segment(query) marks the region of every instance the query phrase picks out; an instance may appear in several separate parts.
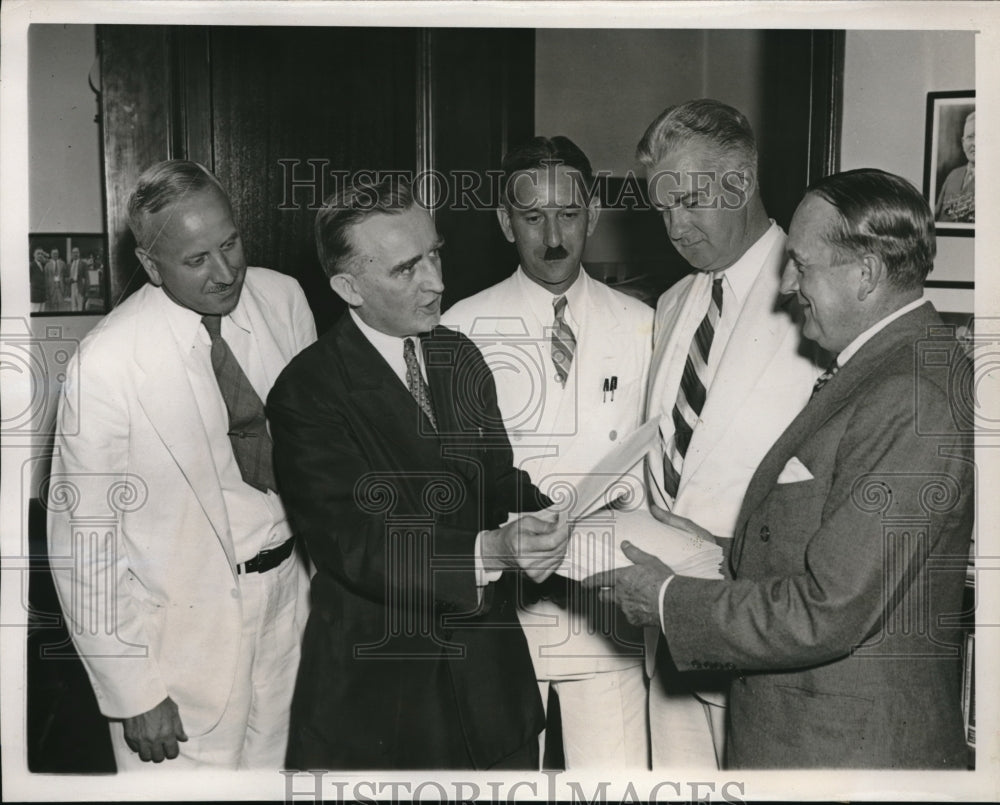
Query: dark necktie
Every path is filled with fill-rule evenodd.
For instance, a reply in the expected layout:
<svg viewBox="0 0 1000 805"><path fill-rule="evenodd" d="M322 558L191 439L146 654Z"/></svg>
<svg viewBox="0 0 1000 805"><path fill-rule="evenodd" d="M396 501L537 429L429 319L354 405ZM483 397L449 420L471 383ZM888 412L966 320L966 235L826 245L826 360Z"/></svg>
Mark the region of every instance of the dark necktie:
<svg viewBox="0 0 1000 805"><path fill-rule="evenodd" d="M674 433L663 454L664 490L672 504L678 492L682 466L696 424L703 408L707 393L707 366L716 327L721 316L723 299L722 276L713 281L708 309L696 331L690 347L672 414Z"/></svg>
<svg viewBox="0 0 1000 805"><path fill-rule="evenodd" d="M248 484L263 492L277 489L273 471L272 442L267 429L263 403L248 379L221 333L221 320L219 316L203 316L202 321L211 338L211 360L218 384L229 415L229 436L233 451L243 479Z"/></svg>
<svg viewBox="0 0 1000 805"><path fill-rule="evenodd" d="M839 367L835 358L826 371L823 372L817 379L812 390L811 397L815 396L837 373L839 371Z"/></svg>
<svg viewBox="0 0 1000 805"><path fill-rule="evenodd" d="M404 342L404 359L406 366L406 378L409 391L427 417L436 432L437 426L429 389L421 374L416 355L414 342L412 338L406 338Z"/></svg>
<svg viewBox="0 0 1000 805"><path fill-rule="evenodd" d="M553 301L555 318L551 339L551 354L557 377L560 384L565 385L574 355L576 344L575 336L571 328L564 318L567 302L564 294Z"/></svg>

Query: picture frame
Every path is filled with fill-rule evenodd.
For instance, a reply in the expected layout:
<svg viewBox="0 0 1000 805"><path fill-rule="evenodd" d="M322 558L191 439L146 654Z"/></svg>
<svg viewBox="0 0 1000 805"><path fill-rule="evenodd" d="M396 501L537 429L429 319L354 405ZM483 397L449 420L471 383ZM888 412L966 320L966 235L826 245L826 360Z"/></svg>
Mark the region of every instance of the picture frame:
<svg viewBox="0 0 1000 805"><path fill-rule="evenodd" d="M107 238L104 233L33 233L29 235L30 316L103 315L109 311L109 283ZM57 255L57 261L52 260L53 254Z"/></svg>
<svg viewBox="0 0 1000 805"><path fill-rule="evenodd" d="M935 227L938 235L973 237L975 229L975 183L974 172L969 176L968 165L975 166L975 90L928 92L927 97L924 172L924 194L935 215Z"/></svg>

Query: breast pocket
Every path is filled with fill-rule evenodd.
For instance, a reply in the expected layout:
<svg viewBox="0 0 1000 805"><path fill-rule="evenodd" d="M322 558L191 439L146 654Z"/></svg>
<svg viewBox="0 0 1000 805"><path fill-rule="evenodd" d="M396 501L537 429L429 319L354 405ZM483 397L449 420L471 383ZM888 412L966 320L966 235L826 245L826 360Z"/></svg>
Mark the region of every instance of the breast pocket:
<svg viewBox="0 0 1000 805"><path fill-rule="evenodd" d="M806 480L784 483L777 483L767 498L781 501L788 501L805 499L825 495L825 484L821 484L815 478Z"/></svg>

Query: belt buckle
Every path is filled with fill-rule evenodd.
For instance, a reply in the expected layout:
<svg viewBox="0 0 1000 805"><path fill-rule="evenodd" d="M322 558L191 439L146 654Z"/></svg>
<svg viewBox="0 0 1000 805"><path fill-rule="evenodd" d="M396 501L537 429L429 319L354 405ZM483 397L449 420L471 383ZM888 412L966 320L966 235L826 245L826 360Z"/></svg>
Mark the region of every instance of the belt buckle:
<svg viewBox="0 0 1000 805"><path fill-rule="evenodd" d="M264 572L267 570L272 569L272 565L268 564L269 557L277 550L273 548L271 549L265 549L260 551L255 558L255 562L257 566L258 572Z"/></svg>

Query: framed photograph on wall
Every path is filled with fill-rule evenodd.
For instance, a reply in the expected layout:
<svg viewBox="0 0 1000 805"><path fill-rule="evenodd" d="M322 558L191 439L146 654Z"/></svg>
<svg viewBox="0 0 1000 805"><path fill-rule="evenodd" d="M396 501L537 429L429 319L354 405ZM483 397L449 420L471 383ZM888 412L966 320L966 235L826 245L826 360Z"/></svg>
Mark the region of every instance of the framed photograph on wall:
<svg viewBox="0 0 1000 805"><path fill-rule="evenodd" d="M935 213L936 230L939 235L973 236L975 227L975 91L929 92L927 98L924 173L924 194Z"/></svg>
<svg viewBox="0 0 1000 805"><path fill-rule="evenodd" d="M71 315L104 315L108 310L108 282L106 236L102 234L37 233L29 235L30 307L32 316Z"/></svg>

